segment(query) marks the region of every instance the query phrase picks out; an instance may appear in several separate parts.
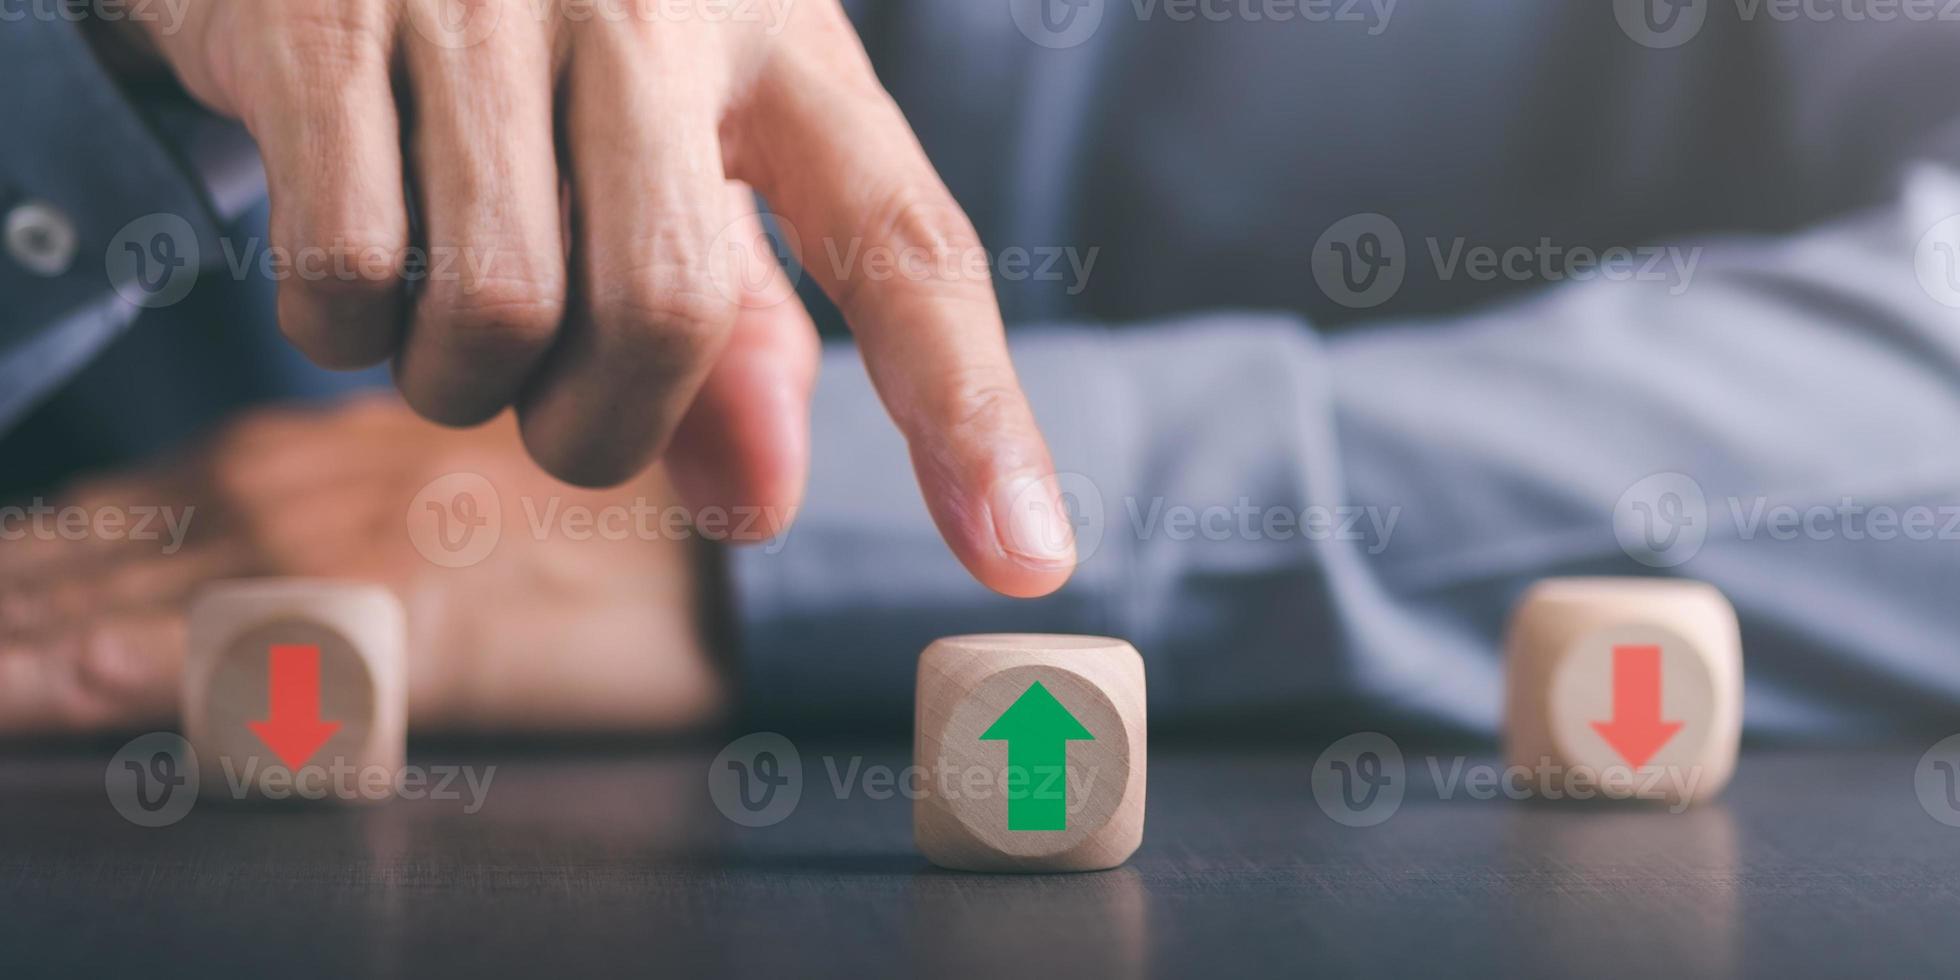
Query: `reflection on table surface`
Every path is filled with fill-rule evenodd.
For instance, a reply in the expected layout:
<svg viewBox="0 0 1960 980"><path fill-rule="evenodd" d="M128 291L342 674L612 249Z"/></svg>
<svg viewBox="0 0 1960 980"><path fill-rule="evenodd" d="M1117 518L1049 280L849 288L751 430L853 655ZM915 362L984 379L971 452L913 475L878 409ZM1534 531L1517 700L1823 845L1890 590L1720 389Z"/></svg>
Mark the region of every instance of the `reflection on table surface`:
<svg viewBox="0 0 1960 980"><path fill-rule="evenodd" d="M932 869L910 847L910 803L900 791L866 791L868 770L909 764L902 749L804 746L797 806L778 824L750 829L723 818L707 793L711 747L415 754L417 764L493 771L475 813L461 800L422 799L354 809L199 806L178 825L148 830L124 822L104 797L104 752L0 752L0 975L209 970L282 976L575 975L604 972L862 976L867 974L1151 976L1446 971L1453 975L1938 975L1960 951L1960 831L1932 820L1913 788L1922 749L1833 753L1747 751L1736 781L1719 803L1677 814L1656 806L1475 799L1455 772L1459 753L1406 751L1404 796L1394 814L1373 827L1345 827L1317 807L1310 782L1317 749L1153 748L1145 845L1128 867L1100 874L1019 877L958 874ZM1473 753L1463 766L1496 765Z"/></svg>

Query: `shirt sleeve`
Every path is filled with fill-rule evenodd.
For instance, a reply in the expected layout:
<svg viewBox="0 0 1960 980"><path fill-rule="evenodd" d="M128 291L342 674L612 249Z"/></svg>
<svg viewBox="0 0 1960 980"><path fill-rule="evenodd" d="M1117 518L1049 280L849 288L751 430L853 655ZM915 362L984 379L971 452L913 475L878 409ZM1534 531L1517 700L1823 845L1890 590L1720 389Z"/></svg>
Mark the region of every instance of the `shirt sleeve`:
<svg viewBox="0 0 1960 980"><path fill-rule="evenodd" d="M144 306L172 301L171 293L142 291L161 282L195 282L194 272L221 264L220 218L240 214L262 190L254 147L240 128L201 111L170 86L133 94L125 91L95 57L78 24L71 19L22 17L0 30L0 160L0 212L6 220L5 254L0 257L0 431L4 431L124 330ZM147 284L134 282L139 254L159 265L141 270Z"/></svg>
<svg viewBox="0 0 1960 980"><path fill-rule="evenodd" d="M1327 338L1294 317L1223 313L1121 328L1048 327L1015 332L1013 354L1062 471L1085 561L1060 594L1035 601L1001 599L972 582L940 542L919 498L903 448L849 349L828 350L816 399L814 470L805 507L787 538L730 559L749 707L763 719L845 727L906 723L916 654L932 637L971 630L1106 632L1132 639L1147 661L1153 722L1349 717L1493 734L1502 702L1498 642L1509 605L1536 578L1570 574L1667 574L1713 581L1738 605L1749 655L1748 715L1752 732L1854 735L1947 725L1960 702L1960 661L1950 650L1960 626L1960 456L1960 176L1932 165L1915 172L1901 198L1797 235L1678 244L1664 255L1689 267L1684 276L1575 282L1471 314L1377 325Z"/></svg>

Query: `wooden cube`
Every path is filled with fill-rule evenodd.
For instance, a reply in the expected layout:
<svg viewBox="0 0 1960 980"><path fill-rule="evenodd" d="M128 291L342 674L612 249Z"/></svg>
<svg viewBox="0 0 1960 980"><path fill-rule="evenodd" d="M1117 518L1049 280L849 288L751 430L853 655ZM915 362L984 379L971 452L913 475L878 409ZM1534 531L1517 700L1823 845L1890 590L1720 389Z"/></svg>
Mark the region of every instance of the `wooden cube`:
<svg viewBox="0 0 1960 980"><path fill-rule="evenodd" d="M921 852L936 865L959 870L1038 872L1098 870L1120 866L1142 842L1146 781L1146 695L1143 662L1133 647L1122 640L1089 636L996 634L952 637L933 642L920 657L916 691L915 763L921 773L914 811L915 836Z"/></svg>
<svg viewBox="0 0 1960 980"><path fill-rule="evenodd" d="M1678 805L1714 797L1728 781L1736 763L1742 716L1742 660L1739 627L1733 607L1714 586L1694 581L1641 578L1567 578L1542 581L1527 592L1513 613L1507 643L1506 764L1532 770L1527 783L1549 798L1654 799Z"/></svg>
<svg viewBox="0 0 1960 980"><path fill-rule="evenodd" d="M269 579L217 583L202 590L191 608L182 704L184 732L197 754L206 798L354 802L384 800L395 794L406 753L407 691L404 612L388 589L368 584L317 580Z"/></svg>

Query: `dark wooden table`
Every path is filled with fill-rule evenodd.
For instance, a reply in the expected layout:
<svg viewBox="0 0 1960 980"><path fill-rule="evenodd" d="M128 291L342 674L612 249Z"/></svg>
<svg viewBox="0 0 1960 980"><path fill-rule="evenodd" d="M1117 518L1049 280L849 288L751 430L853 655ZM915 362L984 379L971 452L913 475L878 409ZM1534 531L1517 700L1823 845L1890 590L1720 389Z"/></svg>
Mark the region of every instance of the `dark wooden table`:
<svg viewBox="0 0 1960 980"><path fill-rule="evenodd" d="M1921 747L1835 754L1751 751L1722 801L1678 815L1651 807L1551 805L1439 796L1420 753L1410 752L1406 800L1386 823L1359 829L1333 822L1316 804L1308 781L1316 750L1159 749L1151 763L1146 843L1128 867L1106 873L1006 878L935 871L911 850L908 801L833 792L827 758L846 771L857 749L803 746L803 796L779 825L749 830L721 817L705 789L711 747L417 754L417 762L498 766L481 810L426 799L359 810L272 811L200 804L180 824L155 830L130 825L108 803L103 780L108 750L0 751L0 977L574 977L592 975L1152 977L1270 975L1933 977L1960 973L1960 832L1928 817L1913 789ZM903 753L878 747L861 764L905 765Z"/></svg>

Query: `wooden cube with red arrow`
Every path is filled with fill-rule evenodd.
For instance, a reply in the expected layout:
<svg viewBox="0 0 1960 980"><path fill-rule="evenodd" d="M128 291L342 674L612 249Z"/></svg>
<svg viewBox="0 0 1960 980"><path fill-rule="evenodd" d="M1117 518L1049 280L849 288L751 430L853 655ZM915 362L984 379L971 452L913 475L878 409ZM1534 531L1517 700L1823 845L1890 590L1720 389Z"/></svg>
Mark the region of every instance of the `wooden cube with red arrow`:
<svg viewBox="0 0 1960 980"><path fill-rule="evenodd" d="M1728 783L1736 764L1742 720L1742 659L1739 626L1733 607L1715 587L1697 581L1650 578L1566 578L1541 581L1522 598L1512 616L1506 654L1505 753L1508 767L1529 770L1532 778L1516 780L1548 798L1647 799L1682 804L1712 798Z"/></svg>
<svg viewBox="0 0 1960 980"><path fill-rule="evenodd" d="M197 754L204 798L369 802L393 797L405 762L407 710L404 613L396 597L383 587L359 583L288 579L219 582L202 590L191 608L182 704L183 732Z"/></svg>

